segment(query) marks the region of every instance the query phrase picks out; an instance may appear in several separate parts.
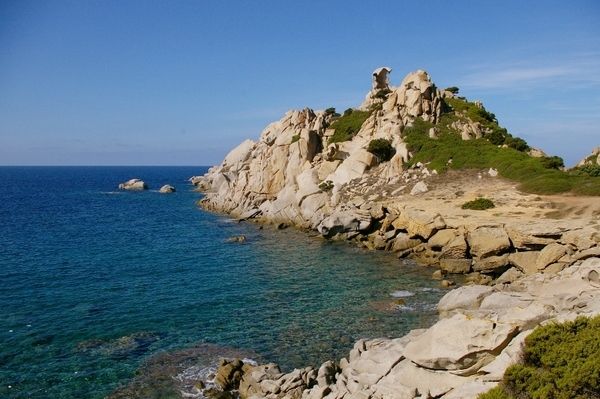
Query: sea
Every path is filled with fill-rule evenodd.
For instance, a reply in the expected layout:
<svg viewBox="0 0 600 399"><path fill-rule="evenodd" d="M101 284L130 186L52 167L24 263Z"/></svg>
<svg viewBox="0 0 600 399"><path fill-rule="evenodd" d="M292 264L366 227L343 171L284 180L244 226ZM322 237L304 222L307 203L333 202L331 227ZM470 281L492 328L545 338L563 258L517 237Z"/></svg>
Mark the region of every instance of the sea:
<svg viewBox="0 0 600 399"><path fill-rule="evenodd" d="M226 215L206 212L195 204L202 197L187 180L208 171L206 167L160 167L0 167L0 398L34 398L177 397L183 390L167 386L175 381L183 383L214 367L219 357L242 357L259 362L276 362L286 371L346 356L356 340L363 338L398 337L415 328L427 327L436 320L435 304L445 292L431 278L431 270L382 251L368 251L343 242L329 242L313 233L236 221ZM151 188L142 192L118 191L118 184L131 178L142 178ZM158 187L169 183L178 189L174 194L159 194ZM246 242L231 242L230 237L245 235Z"/></svg>

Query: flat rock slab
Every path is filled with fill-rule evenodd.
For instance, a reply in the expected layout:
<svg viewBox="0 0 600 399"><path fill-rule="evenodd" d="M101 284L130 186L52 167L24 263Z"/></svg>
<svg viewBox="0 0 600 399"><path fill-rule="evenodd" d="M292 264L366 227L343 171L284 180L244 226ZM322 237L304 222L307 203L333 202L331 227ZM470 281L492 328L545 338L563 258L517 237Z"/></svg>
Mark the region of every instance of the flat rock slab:
<svg viewBox="0 0 600 399"><path fill-rule="evenodd" d="M486 319L471 317L461 314L456 314L451 317L440 320L423 334L407 345L404 354L406 358L425 368L440 370L465 370L475 365L483 359L491 352L503 347L516 331L516 326L496 322Z"/></svg>

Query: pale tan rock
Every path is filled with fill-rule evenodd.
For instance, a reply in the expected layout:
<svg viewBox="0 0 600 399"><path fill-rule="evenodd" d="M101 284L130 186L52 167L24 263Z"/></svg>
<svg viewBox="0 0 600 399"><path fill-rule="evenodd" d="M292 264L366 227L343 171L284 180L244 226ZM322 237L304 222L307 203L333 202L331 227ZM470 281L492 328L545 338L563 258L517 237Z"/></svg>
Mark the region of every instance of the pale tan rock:
<svg viewBox="0 0 600 399"><path fill-rule="evenodd" d="M524 252L520 252L514 253L509 254L509 262L523 272L528 275L530 275L539 272L536 265L540 252L538 251L528 251Z"/></svg>
<svg viewBox="0 0 600 399"><path fill-rule="evenodd" d="M442 316L456 310L473 310L478 309L483 299L494 291L493 287L478 285L471 285L457 288L449 292L439 301L437 307L438 311Z"/></svg>
<svg viewBox="0 0 600 399"><path fill-rule="evenodd" d="M458 234L455 229L443 229L438 231L430 238L428 242L428 246L433 249L440 249L444 247L450 243Z"/></svg>
<svg viewBox="0 0 600 399"><path fill-rule="evenodd" d="M471 263L472 263L470 259L451 259L441 258L439 262L440 262L440 269L448 273L455 274L463 274L468 273L471 269Z"/></svg>
<svg viewBox="0 0 600 399"><path fill-rule="evenodd" d="M502 271L508 268L509 262L509 255L507 254L497 256L491 256L486 258L480 259L475 259L473 263L473 270L478 271L484 273L489 273Z"/></svg>
<svg viewBox="0 0 600 399"><path fill-rule="evenodd" d="M467 238L470 247L470 251L473 256L481 258L499 254L508 250L511 245L508 235L504 229L500 227L479 227L468 233Z"/></svg>
<svg viewBox="0 0 600 399"><path fill-rule="evenodd" d="M491 352L504 345L514 334L516 327L486 319L473 318L460 314L454 314L453 316L439 321L421 335L407 345L404 352L405 357L423 367L440 370L464 370L478 364L482 366L493 359Z"/></svg>
<svg viewBox="0 0 600 399"><path fill-rule="evenodd" d="M396 252L400 251L404 251L408 249L414 248L422 243L420 240L411 238L408 234L400 233L395 238L392 243L391 249Z"/></svg>
<svg viewBox="0 0 600 399"><path fill-rule="evenodd" d="M393 222L393 226L398 229L403 229L407 230L411 237L420 237L426 240L430 238L434 233L446 227L446 224L440 214L414 209L404 209L401 213Z"/></svg>
<svg viewBox="0 0 600 399"><path fill-rule="evenodd" d="M446 259L455 259L464 260L467 254L467 243L463 235L458 235L444 247L441 252L441 258Z"/></svg>
<svg viewBox="0 0 600 399"><path fill-rule="evenodd" d="M549 265L555 262L567 253L567 248L563 245L556 243L552 243L543 248L536 261L536 268L539 270L543 270Z"/></svg>

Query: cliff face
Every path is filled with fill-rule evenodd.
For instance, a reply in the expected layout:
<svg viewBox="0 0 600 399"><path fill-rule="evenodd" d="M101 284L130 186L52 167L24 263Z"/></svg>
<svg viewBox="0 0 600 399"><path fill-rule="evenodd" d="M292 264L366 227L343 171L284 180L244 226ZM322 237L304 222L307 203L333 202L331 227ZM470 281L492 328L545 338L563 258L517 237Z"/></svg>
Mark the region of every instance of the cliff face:
<svg viewBox="0 0 600 399"><path fill-rule="evenodd" d="M280 120L269 125L261 134L257 142L246 140L228 154L221 165L213 168L201 179L195 181L207 192L202 204L206 208L230 213L238 216L260 212L261 216L272 221L279 221L314 228L340 204L340 199L348 183L365 178L372 170L377 169L377 176L389 181L402 173L404 163L410 156L402 136L405 126L410 125L417 117L433 122L438 120L442 111L441 92L435 86L426 72L418 71L408 75L398 87L389 87L386 81L380 82L374 74L374 86L361 107L369 116L351 140L331 144L331 138L335 131L328 128L334 120L332 112L307 110L290 111ZM376 156L366 150L373 139L387 139L395 149L395 154L390 161L380 165Z"/></svg>

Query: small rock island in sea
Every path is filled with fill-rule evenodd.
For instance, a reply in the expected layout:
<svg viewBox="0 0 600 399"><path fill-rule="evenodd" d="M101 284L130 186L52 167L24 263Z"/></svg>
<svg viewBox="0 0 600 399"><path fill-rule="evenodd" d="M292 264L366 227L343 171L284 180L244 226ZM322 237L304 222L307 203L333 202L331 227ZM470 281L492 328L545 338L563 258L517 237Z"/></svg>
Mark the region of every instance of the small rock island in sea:
<svg viewBox="0 0 600 399"><path fill-rule="evenodd" d="M228 154L220 165L211 168L207 174L191 180L204 194L200 207L263 223L284 224L317 231L325 238L348 241L371 250L388 250L432 268L433 278L446 279L444 286L451 286L452 275L464 274L468 284L448 292L438 304L439 321L427 329L414 330L403 337L357 341L347 357L283 374L276 364L256 365L237 360L221 362L210 397L336 399L475 398L495 387L497 395L505 395L511 380L504 375L508 367L522 361L525 348L535 344L536 328L554 321L584 323L578 316L597 317L600 311L600 151L596 150L572 170L566 169L561 159L529 146L525 141L510 134L480 102L460 97L458 88L438 89L424 70L409 73L397 87L389 84L390 67L374 70L371 89L360 106L339 113L333 108L317 111L308 108L290 111L264 129L257 141L246 140ZM574 384L572 397L585 397L587 391L598 395L599 383L591 378Z"/></svg>
<svg viewBox="0 0 600 399"><path fill-rule="evenodd" d="M144 181L140 179L135 178L127 181L123 183L119 184L118 188L123 190L136 191L147 190L148 186Z"/></svg>

